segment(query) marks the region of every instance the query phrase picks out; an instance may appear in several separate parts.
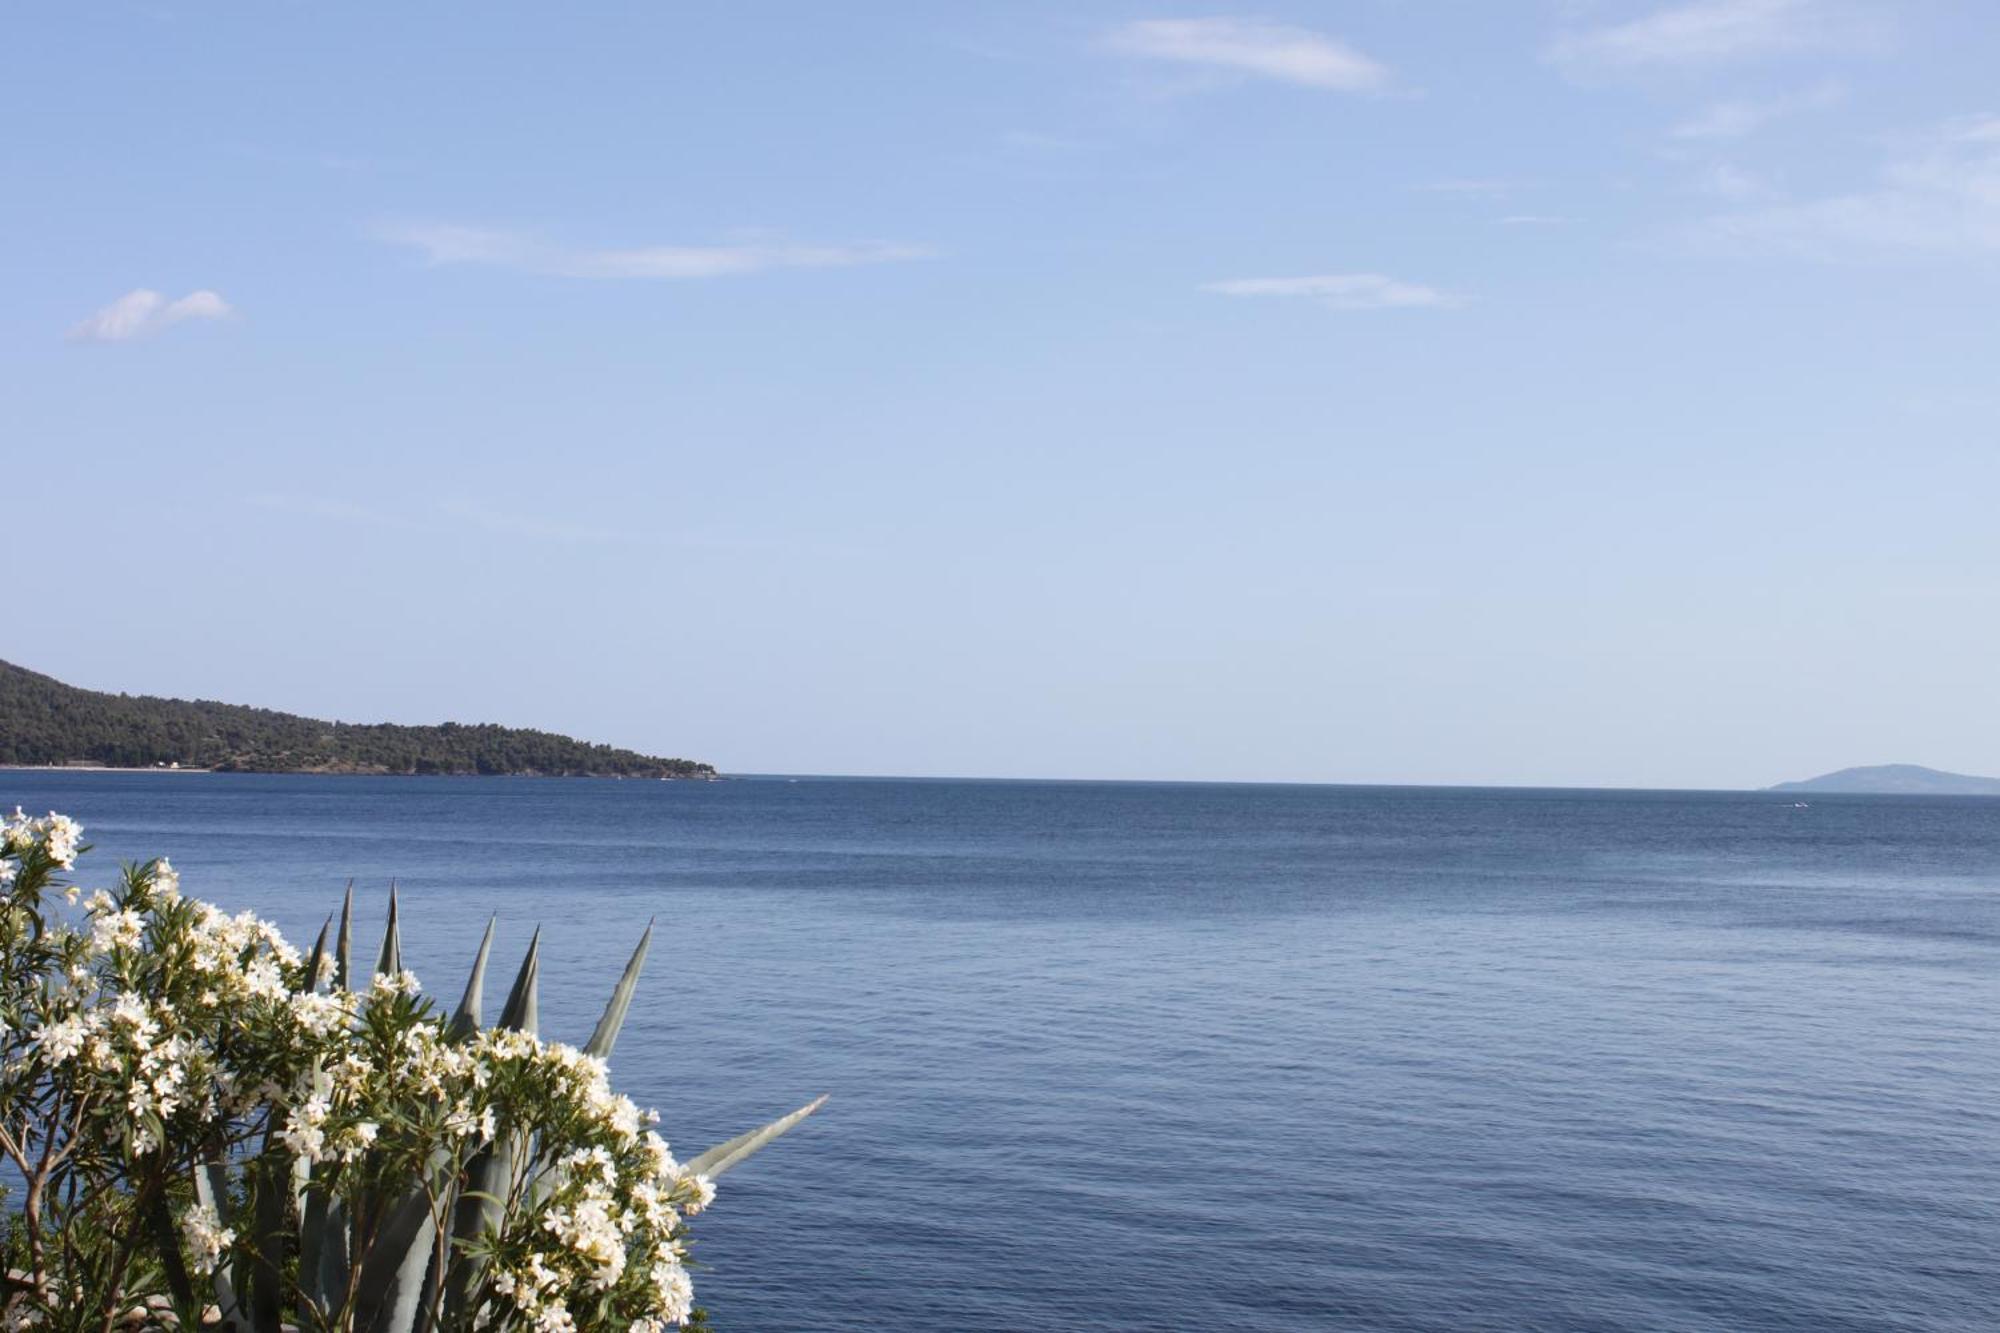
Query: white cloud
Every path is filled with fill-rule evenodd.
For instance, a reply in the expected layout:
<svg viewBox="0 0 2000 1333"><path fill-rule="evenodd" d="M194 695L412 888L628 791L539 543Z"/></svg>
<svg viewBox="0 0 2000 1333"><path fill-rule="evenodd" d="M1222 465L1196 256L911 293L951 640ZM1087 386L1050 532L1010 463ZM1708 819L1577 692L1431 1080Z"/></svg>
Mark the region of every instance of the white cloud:
<svg viewBox="0 0 2000 1333"><path fill-rule="evenodd" d="M1762 177L1729 163L1711 163L1696 176L1695 187L1698 191L1721 198L1740 202L1777 197L1782 193Z"/></svg>
<svg viewBox="0 0 2000 1333"><path fill-rule="evenodd" d="M2000 253L2000 115L1959 119L1921 138L1904 141L1882 170L1874 188L1811 200L1785 203L1710 219L1696 227L1695 239L1739 247L1778 249L1829 258L1868 252L1952 255Z"/></svg>
<svg viewBox="0 0 2000 1333"><path fill-rule="evenodd" d="M1559 36L1549 49L1550 58L1567 65L1627 69L1710 65L1855 44L1870 35L1869 28L1854 11L1833 8L1819 0L1695 0L1663 8L1635 20Z"/></svg>
<svg viewBox="0 0 2000 1333"><path fill-rule="evenodd" d="M555 276L593 278L692 279L745 274L775 269L846 267L928 257L933 252L920 247L882 243L846 245L806 245L777 241L756 241L711 245L668 245L625 248L576 248L549 243L525 232L435 223L415 223L377 228L378 239L419 250L430 265L481 264Z"/></svg>
<svg viewBox="0 0 2000 1333"><path fill-rule="evenodd" d="M1686 140L1708 140L1742 138L1781 118L1834 106L1846 97L1845 87L1835 82L1827 82L1792 95L1764 100L1731 100L1714 103L1670 131L1671 137Z"/></svg>
<svg viewBox="0 0 2000 1333"><path fill-rule="evenodd" d="M153 335L174 324L189 320L219 320L234 312L221 296L210 290L198 290L171 302L160 293L147 289L137 289L120 297L72 327L68 335L73 341L118 342Z"/></svg>
<svg viewBox="0 0 2000 1333"><path fill-rule="evenodd" d="M1132 57L1202 66L1312 87L1350 92L1378 91L1391 81L1388 69L1331 37L1310 30L1250 19L1214 17L1135 21L1111 30L1105 41L1113 51Z"/></svg>
<svg viewBox="0 0 2000 1333"><path fill-rule="evenodd" d="M1284 278L1239 279L1206 284L1202 290L1234 297L1256 297L1260 296L1308 298L1335 309L1350 310L1447 307L1459 304L1457 298L1429 286L1401 281L1376 274L1359 273L1303 276Z"/></svg>

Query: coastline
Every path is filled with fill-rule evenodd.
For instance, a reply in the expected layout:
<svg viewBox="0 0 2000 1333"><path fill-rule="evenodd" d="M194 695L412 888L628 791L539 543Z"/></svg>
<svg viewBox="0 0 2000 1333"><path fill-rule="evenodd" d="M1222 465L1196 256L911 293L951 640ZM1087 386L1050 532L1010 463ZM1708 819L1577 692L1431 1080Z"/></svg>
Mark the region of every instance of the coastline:
<svg viewBox="0 0 2000 1333"><path fill-rule="evenodd" d="M70 764L0 764L0 771L102 772L119 773L158 773L163 774L208 773L216 771L203 767L181 766L116 766L92 763Z"/></svg>

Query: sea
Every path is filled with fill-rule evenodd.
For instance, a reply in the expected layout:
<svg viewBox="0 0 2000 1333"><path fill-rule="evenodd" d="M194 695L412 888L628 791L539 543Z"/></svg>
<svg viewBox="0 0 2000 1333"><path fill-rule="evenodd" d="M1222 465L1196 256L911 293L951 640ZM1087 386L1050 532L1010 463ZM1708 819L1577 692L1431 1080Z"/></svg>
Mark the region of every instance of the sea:
<svg viewBox="0 0 2000 1333"><path fill-rule="evenodd" d="M0 800L78 816L97 850L78 867L86 888L111 881L117 860L170 855L187 892L272 917L304 945L354 882L365 958L398 884L406 962L448 1007L489 917L499 918L495 990L539 928L544 1035L580 1043L649 920L656 944L611 1070L686 1155L827 1093L819 1114L729 1175L697 1228L697 1295L721 1331L1374 1330L1422 1333L1540 1330L1992 1330L2000 1327L2000 800L1751 793L775 778L705 782L0 772Z"/></svg>

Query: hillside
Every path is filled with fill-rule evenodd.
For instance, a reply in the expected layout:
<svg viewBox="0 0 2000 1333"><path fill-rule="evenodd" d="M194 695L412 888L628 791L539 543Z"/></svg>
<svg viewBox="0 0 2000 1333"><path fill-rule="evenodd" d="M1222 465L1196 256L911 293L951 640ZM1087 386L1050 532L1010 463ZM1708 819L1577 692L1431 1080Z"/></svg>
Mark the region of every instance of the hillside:
<svg viewBox="0 0 2000 1333"><path fill-rule="evenodd" d="M717 776L712 765L683 759L658 758L544 732L488 724L421 726L328 722L242 705L115 694L81 689L0 661L0 765L56 765L83 762L123 767L179 766L227 771L380 774L518 774L702 779Z"/></svg>
<svg viewBox="0 0 2000 1333"><path fill-rule="evenodd" d="M1909 764L1891 764L1848 768L1809 779L1778 784L1768 790L1779 792L1807 792L1873 794L1969 795L2000 795L2000 779L1950 773Z"/></svg>

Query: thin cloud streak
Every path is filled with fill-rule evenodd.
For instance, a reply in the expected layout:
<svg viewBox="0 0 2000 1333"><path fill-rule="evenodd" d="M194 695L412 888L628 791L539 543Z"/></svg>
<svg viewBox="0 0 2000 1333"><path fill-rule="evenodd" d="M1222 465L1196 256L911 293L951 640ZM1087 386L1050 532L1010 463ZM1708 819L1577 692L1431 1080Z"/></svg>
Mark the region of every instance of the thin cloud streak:
<svg viewBox="0 0 2000 1333"><path fill-rule="evenodd" d="M1804 113L1831 108L1845 99L1846 90L1843 85L1830 81L1793 95L1763 100L1733 100L1714 103L1695 116L1673 127L1669 137L1682 140L1716 140L1741 138L1756 132L1774 121Z"/></svg>
<svg viewBox="0 0 2000 1333"><path fill-rule="evenodd" d="M1875 188L1718 216L1696 225L1691 238L1707 246L1741 250L1774 250L1827 259L1866 255L2000 255L2000 115L1983 115L1956 120L1920 138L1906 141L1899 153L1884 165Z"/></svg>
<svg viewBox="0 0 2000 1333"><path fill-rule="evenodd" d="M1309 87L1355 93L1380 91L1389 85L1390 70L1338 40L1311 30L1250 19L1212 17L1134 21L1113 29L1104 40L1109 49L1127 57L1194 65Z"/></svg>
<svg viewBox="0 0 2000 1333"><path fill-rule="evenodd" d="M207 321L221 320L234 313L232 307L215 291L200 289L171 302L159 292L144 288L132 290L71 327L68 336L72 341L108 343L127 341L152 336L176 324L192 320Z"/></svg>
<svg viewBox="0 0 2000 1333"><path fill-rule="evenodd" d="M1578 68L1631 69L1697 67L1853 45L1865 39L1871 26L1846 9L1837 10L1817 0L1695 0L1660 9L1637 19L1560 36L1548 47L1547 56L1556 63Z"/></svg>
<svg viewBox="0 0 2000 1333"><path fill-rule="evenodd" d="M1379 274L1359 273L1228 280L1204 284L1203 291L1234 297L1305 298L1334 309L1351 311L1388 309L1445 308L1462 304L1458 298L1430 286L1397 280Z"/></svg>
<svg viewBox="0 0 2000 1333"><path fill-rule="evenodd" d="M921 259L936 253L925 247L887 243L816 245L764 241L711 245L664 245L621 248L578 248L549 243L525 232L440 223L382 225L373 231L378 240L417 250L430 266L481 265L543 275L591 279L689 280L741 275L779 269L847 267Z"/></svg>

